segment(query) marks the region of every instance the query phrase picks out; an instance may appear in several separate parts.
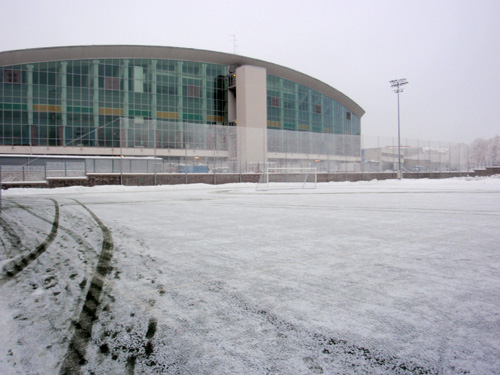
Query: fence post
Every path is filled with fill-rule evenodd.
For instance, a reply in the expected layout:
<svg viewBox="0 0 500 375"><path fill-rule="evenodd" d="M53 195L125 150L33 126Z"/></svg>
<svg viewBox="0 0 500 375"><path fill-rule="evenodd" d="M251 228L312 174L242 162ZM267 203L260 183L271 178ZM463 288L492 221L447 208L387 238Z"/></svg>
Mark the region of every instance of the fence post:
<svg viewBox="0 0 500 375"><path fill-rule="evenodd" d="M442 169L441 152L441 142L439 142L438 145L439 164L440 179L443 176L441 176L442 174Z"/></svg>
<svg viewBox="0 0 500 375"><path fill-rule="evenodd" d="M461 165L460 150L461 145L459 142L458 147L458 170L460 176L461 169Z"/></svg>
<svg viewBox="0 0 500 375"><path fill-rule="evenodd" d="M428 141L429 147L428 151L429 149L428 155L429 153L429 173L431 173L431 163L432 165L431 156L431 142L430 140Z"/></svg>
<svg viewBox="0 0 500 375"><path fill-rule="evenodd" d="M465 151L464 162L464 168L466 168L466 170L465 170L467 177L470 170L469 157L469 151L468 144L464 144Z"/></svg>
<svg viewBox="0 0 500 375"><path fill-rule="evenodd" d="M451 142L448 142L448 172L451 173Z"/></svg>
<svg viewBox="0 0 500 375"><path fill-rule="evenodd" d="M421 154L420 146L420 142L418 138L417 141L417 151L418 149L417 157L417 161L419 168L418 172L419 174L419 178L420 176L421 170L419 169L422 169L420 165L420 152Z"/></svg>

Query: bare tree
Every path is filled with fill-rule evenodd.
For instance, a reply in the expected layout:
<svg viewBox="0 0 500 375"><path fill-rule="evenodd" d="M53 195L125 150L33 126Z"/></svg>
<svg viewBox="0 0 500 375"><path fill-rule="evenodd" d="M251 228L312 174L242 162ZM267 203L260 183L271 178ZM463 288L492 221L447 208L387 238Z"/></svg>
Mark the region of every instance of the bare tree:
<svg viewBox="0 0 500 375"><path fill-rule="evenodd" d="M476 139L471 143L470 148L470 159L474 166L479 167L491 166L496 165L500 165L500 137L498 135L494 137L487 140L480 138Z"/></svg>

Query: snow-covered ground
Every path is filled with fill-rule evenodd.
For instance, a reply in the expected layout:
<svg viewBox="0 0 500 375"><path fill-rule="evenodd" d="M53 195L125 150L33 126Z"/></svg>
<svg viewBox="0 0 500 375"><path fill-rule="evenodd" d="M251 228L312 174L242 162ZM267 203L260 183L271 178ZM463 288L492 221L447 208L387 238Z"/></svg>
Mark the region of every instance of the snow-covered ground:
<svg viewBox="0 0 500 375"><path fill-rule="evenodd" d="M500 374L500 177L468 179L381 181L319 184L316 190L288 189L289 185L274 185L270 191L255 191L255 184L158 186L154 187L111 187L43 189L12 189L2 192L0 263L2 267L0 282L0 374L320 374Z"/></svg>

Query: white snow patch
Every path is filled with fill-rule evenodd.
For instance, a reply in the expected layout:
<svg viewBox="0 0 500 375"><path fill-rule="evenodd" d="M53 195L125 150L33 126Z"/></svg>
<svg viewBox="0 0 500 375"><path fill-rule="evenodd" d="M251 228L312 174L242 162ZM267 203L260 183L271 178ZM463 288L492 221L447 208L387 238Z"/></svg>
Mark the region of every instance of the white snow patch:
<svg viewBox="0 0 500 375"><path fill-rule="evenodd" d="M441 180L395 180L358 182L320 183L315 190L288 189L286 184L275 184L269 192L255 191L256 184L178 185L147 187L106 186L47 189L10 189L2 193L2 217L8 225L15 218L32 229L25 232L46 234L54 211L50 198L59 202L61 227L53 244L21 273L0 285L0 325L5 338L0 345L0 373L58 373L83 302L102 246L102 232L92 217L75 200L89 208L112 233L115 249L100 300L98 319L94 325L82 373L155 373L260 374L268 372L294 374L335 373L403 374L421 371L444 374L494 374L500 372L500 244L500 177L460 178ZM1 262L16 251L4 242ZM45 214L48 224L17 205Z"/></svg>

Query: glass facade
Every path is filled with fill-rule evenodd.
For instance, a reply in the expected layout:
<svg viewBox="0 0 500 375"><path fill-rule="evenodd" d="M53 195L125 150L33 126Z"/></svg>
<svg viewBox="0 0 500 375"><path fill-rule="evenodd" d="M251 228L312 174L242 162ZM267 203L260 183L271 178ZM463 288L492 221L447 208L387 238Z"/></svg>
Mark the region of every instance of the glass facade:
<svg viewBox="0 0 500 375"><path fill-rule="evenodd" d="M194 141L187 139L182 124L228 125L228 65L201 62L159 59L132 59L96 59L43 62L0 67L0 145L67 146L123 147L151 147L154 141L159 148L193 148ZM329 97L303 85L286 79L267 74L267 128L273 130L351 135L360 135L360 119L345 107Z"/></svg>
<svg viewBox="0 0 500 375"><path fill-rule="evenodd" d="M268 129L276 129L322 133L353 135L360 135L360 118L356 116L348 109L329 97L305 86L283 78L271 75L267 75L267 103Z"/></svg>
<svg viewBox="0 0 500 375"><path fill-rule="evenodd" d="M85 146L118 147L122 138L138 140L142 137L140 124L147 120L157 120L156 137L157 143L169 147L179 146L177 131L172 130L173 124L179 123L202 124L227 124L227 107L226 86L227 66L200 62L171 60L131 59L104 59L100 60L78 60L25 64L0 68L0 145L64 146ZM122 119L131 119L136 128L131 128Z"/></svg>

